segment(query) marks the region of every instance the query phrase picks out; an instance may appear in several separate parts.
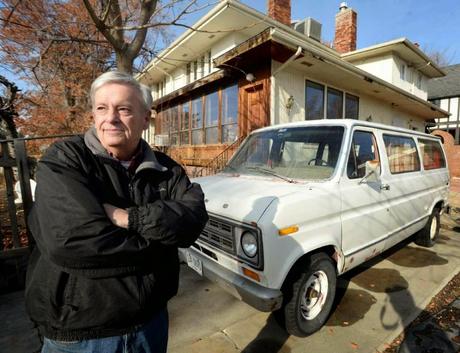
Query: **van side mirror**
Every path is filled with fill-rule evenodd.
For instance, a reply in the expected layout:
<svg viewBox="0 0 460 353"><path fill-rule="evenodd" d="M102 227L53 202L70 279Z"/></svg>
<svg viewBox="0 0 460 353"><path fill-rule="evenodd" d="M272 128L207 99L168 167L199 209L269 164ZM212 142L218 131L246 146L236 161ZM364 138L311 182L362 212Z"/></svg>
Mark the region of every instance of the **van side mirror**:
<svg viewBox="0 0 460 353"><path fill-rule="evenodd" d="M359 184L366 182L376 182L380 181L380 162L377 160L370 160L365 162L365 173L364 177L360 180Z"/></svg>

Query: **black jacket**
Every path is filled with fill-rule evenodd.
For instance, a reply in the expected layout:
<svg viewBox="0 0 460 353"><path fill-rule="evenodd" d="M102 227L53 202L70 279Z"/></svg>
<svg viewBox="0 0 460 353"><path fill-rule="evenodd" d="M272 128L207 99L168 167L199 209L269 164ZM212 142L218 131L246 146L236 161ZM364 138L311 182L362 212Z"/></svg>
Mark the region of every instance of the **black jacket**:
<svg viewBox="0 0 460 353"><path fill-rule="evenodd" d="M45 337L58 340L74 340L113 336L128 333L150 320L157 311L165 307L168 300L177 293L179 268L177 248L190 246L196 240L208 219L204 204L203 194L199 186L190 182L182 168L165 154L152 151L145 141L141 140L142 162L132 175L117 161L109 156L97 139L95 130L91 129L85 135L68 139L52 145L38 164L35 203L28 220L30 229L37 244L31 256L26 282L26 307L30 316ZM114 226L104 211L103 202L129 210L129 225L128 230Z"/></svg>

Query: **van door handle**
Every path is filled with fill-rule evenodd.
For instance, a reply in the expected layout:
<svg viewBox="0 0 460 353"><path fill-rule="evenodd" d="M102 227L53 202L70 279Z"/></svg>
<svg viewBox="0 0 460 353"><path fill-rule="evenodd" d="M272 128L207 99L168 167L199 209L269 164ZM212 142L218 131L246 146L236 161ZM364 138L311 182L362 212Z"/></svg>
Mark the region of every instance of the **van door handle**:
<svg viewBox="0 0 460 353"><path fill-rule="evenodd" d="M390 190L390 185L388 184L383 184L380 186L380 190Z"/></svg>

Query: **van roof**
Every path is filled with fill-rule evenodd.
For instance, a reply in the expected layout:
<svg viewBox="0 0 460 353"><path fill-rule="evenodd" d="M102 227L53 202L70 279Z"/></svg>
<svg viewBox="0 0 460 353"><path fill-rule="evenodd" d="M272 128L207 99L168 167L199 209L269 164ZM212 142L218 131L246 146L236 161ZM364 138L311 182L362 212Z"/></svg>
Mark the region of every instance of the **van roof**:
<svg viewBox="0 0 460 353"><path fill-rule="evenodd" d="M282 124L274 125L258 129L253 131L252 133L257 133L257 132L274 130L282 128L304 127L313 126L343 126L347 128L351 128L354 126L362 126L384 130L398 132L426 137L429 138L435 138L439 139L439 137L422 132L399 127L392 126L384 124L352 119L319 119L317 120L303 121L286 123Z"/></svg>

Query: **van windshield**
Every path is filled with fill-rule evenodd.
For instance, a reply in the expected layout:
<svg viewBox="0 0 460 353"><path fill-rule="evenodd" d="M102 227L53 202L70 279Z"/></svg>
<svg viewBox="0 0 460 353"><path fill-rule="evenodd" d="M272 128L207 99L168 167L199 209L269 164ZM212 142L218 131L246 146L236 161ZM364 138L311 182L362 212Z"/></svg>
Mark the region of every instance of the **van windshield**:
<svg viewBox="0 0 460 353"><path fill-rule="evenodd" d="M339 126L315 126L311 127L303 127L283 128L259 132L251 135L236 153L223 172L256 175L266 175L288 180L300 179L307 180L321 180L330 178L333 174L337 165L338 158L344 132L344 128Z"/></svg>

